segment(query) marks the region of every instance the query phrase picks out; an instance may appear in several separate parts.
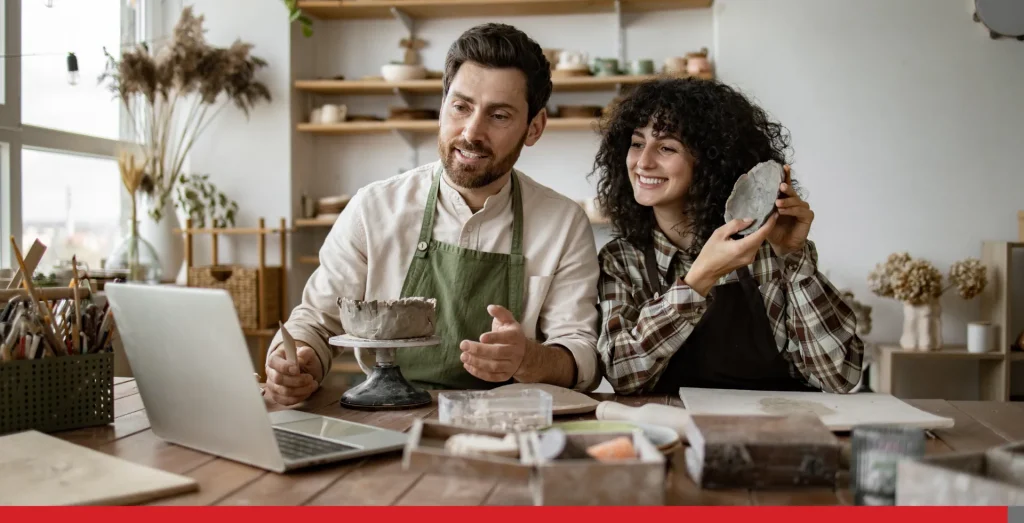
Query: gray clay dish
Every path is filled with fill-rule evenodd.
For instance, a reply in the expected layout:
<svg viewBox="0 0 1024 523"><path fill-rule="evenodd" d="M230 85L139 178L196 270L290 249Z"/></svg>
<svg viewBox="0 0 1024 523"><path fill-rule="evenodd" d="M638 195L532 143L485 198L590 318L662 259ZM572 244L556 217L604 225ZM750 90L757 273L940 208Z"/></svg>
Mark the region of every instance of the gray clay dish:
<svg viewBox="0 0 1024 523"><path fill-rule="evenodd" d="M346 333L356 337L373 340L395 340L433 336L435 332L436 314L436 300L413 297L394 300L366 301L338 298L342 327Z"/></svg>
<svg viewBox="0 0 1024 523"><path fill-rule="evenodd" d="M748 172L740 176L735 185L731 194L726 203L724 218L727 223L734 219L742 219L751 218L755 220L750 226L738 233L741 237L748 235L759 229L770 217L775 210L775 203L778 198L780 185L784 180L784 171L782 165L774 161L766 161L758 164Z"/></svg>

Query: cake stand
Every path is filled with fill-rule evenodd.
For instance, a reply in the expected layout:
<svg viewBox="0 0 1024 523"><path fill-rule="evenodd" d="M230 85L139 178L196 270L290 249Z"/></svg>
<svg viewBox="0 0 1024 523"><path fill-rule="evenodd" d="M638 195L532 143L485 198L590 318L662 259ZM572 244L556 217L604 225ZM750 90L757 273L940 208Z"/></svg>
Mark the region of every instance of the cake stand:
<svg viewBox="0 0 1024 523"><path fill-rule="evenodd" d="M433 400L429 393L410 384L402 374L399 367L395 362L395 353L396 349L417 348L436 346L440 344L440 337L436 336L395 340L378 340L355 337L346 334L329 338L329 345L343 347L374 349L376 362L366 380L345 392L340 401L341 406L354 409L381 410L414 408L430 404Z"/></svg>

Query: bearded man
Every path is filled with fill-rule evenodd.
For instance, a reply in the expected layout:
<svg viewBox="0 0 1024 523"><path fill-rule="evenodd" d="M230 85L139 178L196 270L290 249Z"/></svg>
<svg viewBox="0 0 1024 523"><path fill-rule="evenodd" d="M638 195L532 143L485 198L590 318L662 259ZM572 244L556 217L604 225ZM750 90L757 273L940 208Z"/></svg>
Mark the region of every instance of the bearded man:
<svg viewBox="0 0 1024 523"><path fill-rule="evenodd" d="M292 405L312 395L330 368L333 354L328 338L344 333L337 299L377 300L416 297L436 299L438 347L398 350L395 361L412 384L432 389L485 389L516 382L553 384L590 392L599 384L596 345L598 320L597 299L598 264L591 224L580 205L514 169L523 147L539 141L547 122L546 106L552 90L549 64L537 43L511 25L485 24L469 29L454 42L446 55L438 148L440 160L361 188L338 219L320 251L320 265L305 285L301 304L292 311L286 327L298 346L298 365L289 364L282 353L280 332L271 343L267 360L267 394L279 404ZM374 365L372 355L356 350L363 371Z"/></svg>

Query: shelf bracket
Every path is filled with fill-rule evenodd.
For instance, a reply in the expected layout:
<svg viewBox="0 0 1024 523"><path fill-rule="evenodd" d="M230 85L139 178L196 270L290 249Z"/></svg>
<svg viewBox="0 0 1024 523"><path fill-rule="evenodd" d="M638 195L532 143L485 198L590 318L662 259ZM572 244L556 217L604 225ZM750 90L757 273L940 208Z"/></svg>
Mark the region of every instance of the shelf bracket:
<svg viewBox="0 0 1024 523"><path fill-rule="evenodd" d="M415 20L402 10L396 7L391 7L390 11L393 17L398 21L403 24L410 36L414 36Z"/></svg>
<svg viewBox="0 0 1024 523"><path fill-rule="evenodd" d="M625 68L626 66L625 39L621 0L614 0L614 6L616 25L616 39L618 60L621 67Z"/></svg>
<svg viewBox="0 0 1024 523"><path fill-rule="evenodd" d="M406 143L410 150L410 158L412 165L409 169L411 169L419 165L419 157L417 144L414 136L411 132L402 130L394 129L392 133ZM406 171L407 169L399 168L399 174L400 174Z"/></svg>
<svg viewBox="0 0 1024 523"><path fill-rule="evenodd" d="M393 87L393 93L404 103L407 108L412 106L410 95L409 93L397 87Z"/></svg>

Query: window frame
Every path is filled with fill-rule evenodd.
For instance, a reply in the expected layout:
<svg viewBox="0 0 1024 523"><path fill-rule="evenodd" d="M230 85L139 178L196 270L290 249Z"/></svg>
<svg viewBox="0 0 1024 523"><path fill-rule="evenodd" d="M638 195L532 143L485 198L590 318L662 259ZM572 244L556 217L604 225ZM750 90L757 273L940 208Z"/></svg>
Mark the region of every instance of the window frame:
<svg viewBox="0 0 1024 523"><path fill-rule="evenodd" d="M120 107L120 140L106 138L23 124L21 117L21 73L20 60L4 57L0 73L4 82L4 96L0 102L0 235L0 267L16 266L9 240L11 235L20 240L22 233L22 187L21 152L26 148L57 153L116 159L118 151L138 147L131 139L133 132L131 120L123 106ZM161 21L159 3L154 0L137 0L134 8L126 0L118 0L121 7L121 40L125 48L160 34ZM18 56L21 52L21 0L1 0L3 22L3 54ZM130 209L130 201L126 194L122 194L121 201L122 214Z"/></svg>

